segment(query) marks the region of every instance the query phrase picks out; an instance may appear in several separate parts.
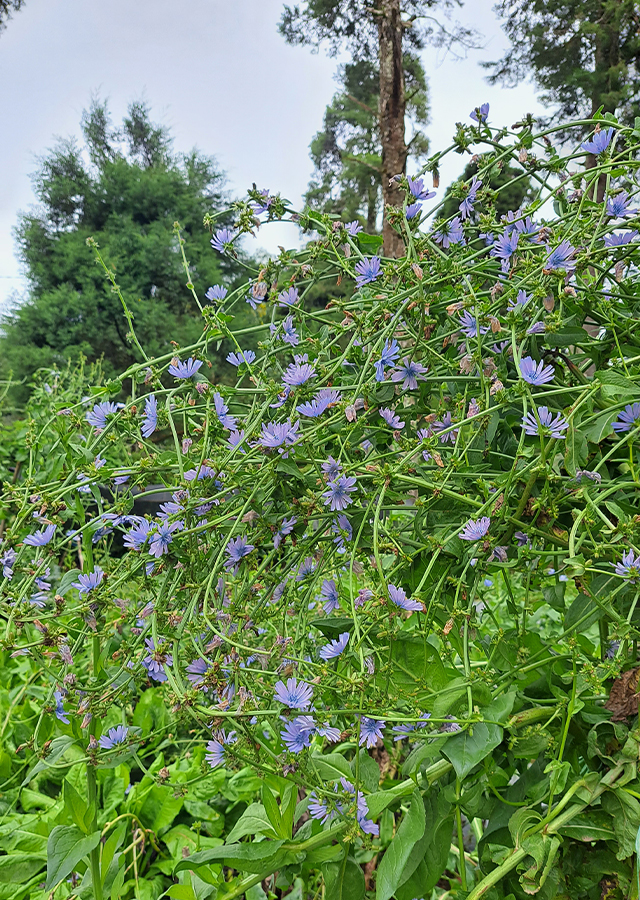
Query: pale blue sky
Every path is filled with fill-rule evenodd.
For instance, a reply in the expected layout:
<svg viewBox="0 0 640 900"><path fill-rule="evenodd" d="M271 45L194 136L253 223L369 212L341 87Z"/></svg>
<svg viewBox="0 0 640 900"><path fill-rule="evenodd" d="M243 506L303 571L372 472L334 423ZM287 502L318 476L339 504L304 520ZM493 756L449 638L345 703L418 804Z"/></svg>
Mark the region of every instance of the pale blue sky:
<svg viewBox="0 0 640 900"><path fill-rule="evenodd" d="M34 202L30 179L38 157L53 144L55 136L79 135L80 114L96 91L109 100L115 122L119 120L131 100L142 98L151 104L154 119L171 127L178 151L195 147L216 157L228 176L231 190L240 193L253 183L281 193L298 206L312 170L308 152L309 141L321 125L325 107L337 88L333 78L338 63L324 54L287 46L276 31L283 0L85 0L28 0L0 37L0 215L0 308L25 289L11 231L19 212ZM508 44L492 11L492 0L467 0L458 18L485 33L485 49L471 52L459 62L430 47L423 54L431 94L431 123L428 128L432 152L448 143L458 121L467 121L471 108L489 100L492 123L510 125L525 112L541 110L530 84L511 91L488 87L478 62L497 58ZM261 230L256 245L275 252L278 244L299 246L298 230L293 226L279 225ZM464 161L452 154L442 172L442 189L459 174Z"/></svg>

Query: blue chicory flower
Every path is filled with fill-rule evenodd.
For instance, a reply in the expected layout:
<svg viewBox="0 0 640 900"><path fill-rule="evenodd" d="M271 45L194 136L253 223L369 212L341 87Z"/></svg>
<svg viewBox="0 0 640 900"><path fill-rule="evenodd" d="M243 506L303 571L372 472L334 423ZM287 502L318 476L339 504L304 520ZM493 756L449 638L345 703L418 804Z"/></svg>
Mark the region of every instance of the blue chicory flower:
<svg viewBox="0 0 640 900"><path fill-rule="evenodd" d="M486 124L490 108L490 104L487 102L476 108L470 113L470 118L475 121L479 124Z"/></svg>
<svg viewBox="0 0 640 900"><path fill-rule="evenodd" d="M349 632L344 632L339 635L338 639L330 641L329 643L324 645L319 651L319 655L323 660L327 661L331 659L336 658L342 654L346 648L350 638Z"/></svg>
<svg viewBox="0 0 640 900"><path fill-rule="evenodd" d="M604 151L609 145L614 133L613 127L609 127L609 128L595 132L591 140L583 142L581 145L581 149L587 153L598 155Z"/></svg>
<svg viewBox="0 0 640 900"><path fill-rule="evenodd" d="M545 367L543 362L536 363L534 359L528 356L521 359L520 364L520 372L522 377L526 382L535 386L541 386L552 381L556 375L553 366L549 365Z"/></svg>
<svg viewBox="0 0 640 900"><path fill-rule="evenodd" d="M210 240L211 246L219 252L224 253L226 249L225 245L232 243L234 236L231 230L227 228L222 228L217 231L214 237Z"/></svg>
<svg viewBox="0 0 640 900"><path fill-rule="evenodd" d="M365 258L355 265L355 271L357 274L356 283L356 287L359 288L376 280L381 273L380 258L376 256L369 258Z"/></svg>
<svg viewBox="0 0 640 900"><path fill-rule="evenodd" d="M533 412L529 412L522 420L522 425L527 435L549 435L554 438L563 440L565 436L562 432L569 428L569 424L560 413L554 417L545 405L537 408L537 412L538 420Z"/></svg>
<svg viewBox="0 0 640 900"><path fill-rule="evenodd" d="M127 740L129 733L129 729L127 726L119 725L108 730L107 735L103 735L98 739L98 743L102 749L113 749L125 743Z"/></svg>
<svg viewBox="0 0 640 900"><path fill-rule="evenodd" d="M623 433L629 431L633 427L640 418L640 402L626 405L625 410L619 413L618 420L612 423L613 430L617 433Z"/></svg>
<svg viewBox="0 0 640 900"><path fill-rule="evenodd" d="M189 358L186 362L181 362L178 358L168 367L168 371L177 379L182 380L186 380L195 376L200 368L203 364L202 360L197 360L193 358Z"/></svg>
<svg viewBox="0 0 640 900"><path fill-rule="evenodd" d="M157 401L155 395L151 393L145 400L145 407L143 415L145 421L141 427L141 432L144 438L148 438L157 429Z"/></svg>
<svg viewBox="0 0 640 900"><path fill-rule="evenodd" d="M278 681L275 686L274 699L289 708L306 709L310 706L313 695L313 689L310 685L303 681L298 682L294 676L287 680L286 684L282 681Z"/></svg>
<svg viewBox="0 0 640 900"><path fill-rule="evenodd" d="M477 520L469 520L458 536L460 539L470 541L477 541L484 537L488 532L490 525L490 517L482 517Z"/></svg>
<svg viewBox="0 0 640 900"><path fill-rule="evenodd" d="M42 547L47 545L53 539L57 526L54 524L50 524L45 527L26 537L23 542L26 545L36 547Z"/></svg>
<svg viewBox="0 0 640 900"><path fill-rule="evenodd" d="M82 594L88 593L98 587L101 583L104 576L104 571L98 566L96 566L92 572L85 574L80 574L78 577L78 581L71 584L71 587L75 588Z"/></svg>

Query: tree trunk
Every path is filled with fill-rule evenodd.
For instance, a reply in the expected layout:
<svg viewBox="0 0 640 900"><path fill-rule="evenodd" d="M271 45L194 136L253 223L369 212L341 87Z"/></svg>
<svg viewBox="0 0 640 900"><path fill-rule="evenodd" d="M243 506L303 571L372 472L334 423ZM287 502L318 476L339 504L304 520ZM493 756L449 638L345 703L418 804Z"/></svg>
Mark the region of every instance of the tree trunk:
<svg viewBox="0 0 640 900"><path fill-rule="evenodd" d="M596 21L594 62L595 66L591 116L593 116L602 106L604 112L616 113L616 99L620 93L620 76L619 72L620 54L620 37L615 12L603 2L601 6L601 17ZM606 176L600 175L594 197L598 203L603 201L606 187ZM596 166L596 157L590 153L585 160L585 168L589 169ZM594 190L590 190L590 195L593 199Z"/></svg>
<svg viewBox="0 0 640 900"><path fill-rule="evenodd" d="M388 205L401 206L404 198L404 193L392 179L396 175L405 173L408 152L405 140L405 91L402 52L402 26L399 0L380 0L378 25L380 64L380 128L382 155L383 233L383 254L389 257L399 257L404 251L403 241L387 220L386 209Z"/></svg>

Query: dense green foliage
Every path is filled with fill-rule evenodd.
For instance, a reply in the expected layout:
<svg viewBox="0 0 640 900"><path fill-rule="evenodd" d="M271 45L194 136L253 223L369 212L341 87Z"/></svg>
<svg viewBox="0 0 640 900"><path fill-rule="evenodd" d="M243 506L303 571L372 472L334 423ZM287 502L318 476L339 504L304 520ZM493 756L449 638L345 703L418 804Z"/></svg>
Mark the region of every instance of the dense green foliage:
<svg viewBox="0 0 640 900"><path fill-rule="evenodd" d="M492 71L490 82L512 87L530 77L542 92L541 99L546 106L553 108L562 118L575 117L589 118L599 109L616 114L624 124L631 124L640 112L640 14L636 0L505 0L500 0L495 8L504 21L504 28L511 41L511 46L501 61L486 64Z"/></svg>
<svg viewBox="0 0 640 900"><path fill-rule="evenodd" d="M403 259L379 260L377 235L351 235L331 218L308 210L295 218L320 235L303 253L285 253L255 269L250 293L260 318L250 329L236 327L246 309L244 285L213 306L186 292L203 317L205 333L189 354L150 356L140 344L138 360L105 384L96 370L72 369L40 379L20 430L7 431L3 458L0 701L0 898L58 898L295 898L515 900L633 897L640 816L638 704L639 581L640 292L636 162L640 133L610 119L594 121L597 166L580 170L592 144L561 158L547 133L495 131L482 121L459 129L455 144L477 152L479 187L465 219L444 225L431 196L410 220L393 215L407 243ZM498 221L493 174L500 162L522 170L537 186L526 207ZM255 194L237 209L235 231L218 235L221 252L230 253L239 233L260 218L296 215L279 199ZM235 385L219 384L207 366L223 338L236 349ZM356 279L355 290L320 309L307 302L320 283ZM405 207L426 191L404 180ZM606 201L594 202L590 186L604 178Z"/></svg>
<svg viewBox="0 0 640 900"><path fill-rule="evenodd" d="M224 180L213 159L196 152L175 154L167 130L152 123L146 106L134 102L119 131L112 127L105 104L94 102L83 118L84 148L69 140L60 141L42 160L33 181L39 207L21 216L17 230L19 252L29 283L29 298L3 318L2 370L27 380L38 367L64 366L67 359L78 360L81 354L91 362L104 357L106 374L116 374L134 360L120 300L103 268L96 265L86 246L87 237L97 241L103 258L123 293L129 298L137 332L150 354L170 351L169 339L187 345L197 340L203 328L184 296L185 275L174 223L178 221L189 240L190 278L202 295L211 284L236 280L241 270L233 259L217 260L211 252L208 234L202 226L204 215L220 212L228 202L223 191Z"/></svg>

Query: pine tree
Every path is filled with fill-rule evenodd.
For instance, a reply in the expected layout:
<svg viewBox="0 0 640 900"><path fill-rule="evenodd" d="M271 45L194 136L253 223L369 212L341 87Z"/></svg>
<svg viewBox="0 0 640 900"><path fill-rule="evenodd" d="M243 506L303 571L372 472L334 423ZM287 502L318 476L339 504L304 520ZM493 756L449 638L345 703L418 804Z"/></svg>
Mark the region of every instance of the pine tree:
<svg viewBox="0 0 640 900"><path fill-rule="evenodd" d="M503 28L513 44L502 60L483 64L492 70L490 83L513 87L530 76L541 92L542 103L555 107L554 114L564 118L591 117L600 109L615 114L625 123L632 123L635 116L640 115L640 12L637 0L500 0L495 9L504 21Z"/></svg>
<svg viewBox="0 0 640 900"><path fill-rule="evenodd" d="M129 338L121 303L86 242L93 237L132 311L137 335L149 356L172 351L172 340L187 345L202 333L202 319L185 286L186 279L173 222L179 221L186 239L191 280L202 298L210 284L230 282L240 273L237 263L212 251L202 217L225 207L224 178L213 159L194 151L185 155L174 152L167 130L152 123L147 106L134 102L119 129L113 128L105 103L95 102L82 118L84 147L72 139L59 141L42 159L33 180L39 206L21 215L15 232L29 287L28 299L2 318L2 368L25 380L39 367L61 365L84 356L91 362L103 357L106 375L119 372L137 358Z"/></svg>

